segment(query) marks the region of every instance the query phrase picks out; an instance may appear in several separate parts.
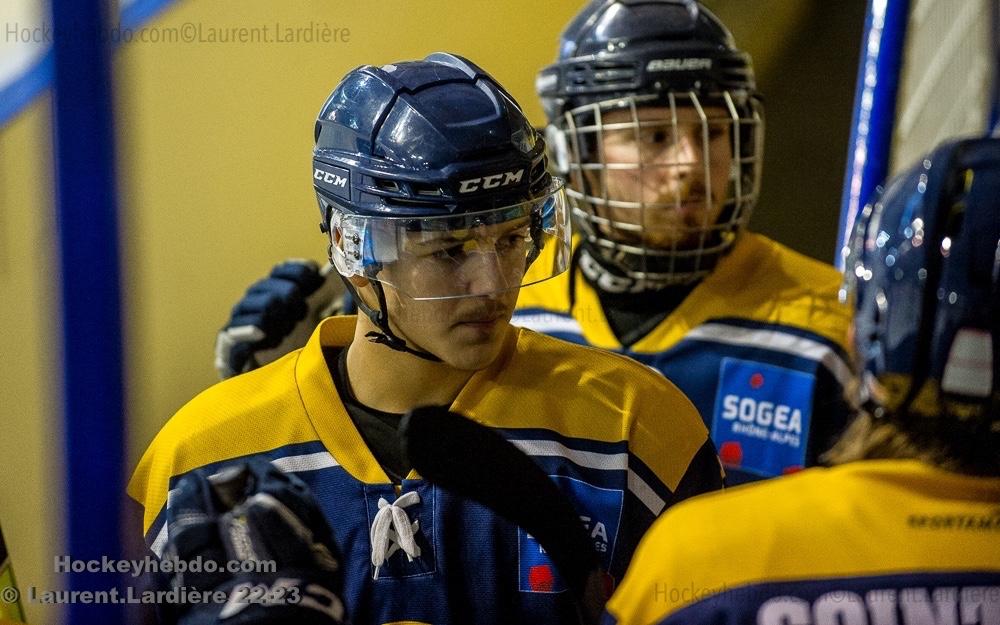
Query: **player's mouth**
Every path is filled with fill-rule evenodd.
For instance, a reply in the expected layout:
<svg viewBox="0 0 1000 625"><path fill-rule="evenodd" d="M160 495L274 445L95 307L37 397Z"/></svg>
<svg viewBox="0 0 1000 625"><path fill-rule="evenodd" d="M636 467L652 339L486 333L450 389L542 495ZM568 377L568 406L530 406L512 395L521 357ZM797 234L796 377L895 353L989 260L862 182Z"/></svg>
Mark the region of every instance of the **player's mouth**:
<svg viewBox="0 0 1000 625"><path fill-rule="evenodd" d="M700 195L698 196L688 196L681 199L680 202L669 202L675 207L684 212L688 212L698 210L704 210L708 205L708 196Z"/></svg>
<svg viewBox="0 0 1000 625"><path fill-rule="evenodd" d="M507 315L502 311L483 311L483 312L461 317L453 326L458 327L467 328L484 332L490 332L507 319Z"/></svg>

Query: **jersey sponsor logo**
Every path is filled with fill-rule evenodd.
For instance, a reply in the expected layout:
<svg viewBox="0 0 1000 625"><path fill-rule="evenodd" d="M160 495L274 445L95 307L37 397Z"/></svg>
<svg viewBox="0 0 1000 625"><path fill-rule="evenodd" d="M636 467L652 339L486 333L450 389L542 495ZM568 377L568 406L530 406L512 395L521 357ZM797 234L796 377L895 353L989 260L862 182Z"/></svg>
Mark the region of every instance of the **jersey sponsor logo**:
<svg viewBox="0 0 1000 625"><path fill-rule="evenodd" d="M815 376L808 373L747 360L724 358L720 366L720 375L712 425L712 436L723 462L727 467L747 471L767 477L789 473L801 469L805 462Z"/></svg>
<svg viewBox="0 0 1000 625"><path fill-rule="evenodd" d="M646 68L646 72L698 71L707 70L712 68L713 62L710 58L669 58L665 59L653 59L648 62Z"/></svg>
<svg viewBox="0 0 1000 625"><path fill-rule="evenodd" d="M350 199L350 174L348 170L338 167L324 164L324 167L314 167L314 173L313 177L316 185L325 191L346 199Z"/></svg>
<svg viewBox="0 0 1000 625"><path fill-rule="evenodd" d="M459 193L469 193L477 191L497 188L511 185L519 182L523 179L524 168L518 170L505 172L483 177L467 179L460 182Z"/></svg>
<svg viewBox="0 0 1000 625"><path fill-rule="evenodd" d="M977 587L913 588L872 590L862 594L844 590L833 590L812 601L793 596L782 596L768 600L757 610L757 625L779 625L793 623L800 625L819 625L829 623L844 625L892 624L897 625L919 625L935 623L950 623L956 625L985 625L1000 622L1000 586L978 586Z"/></svg>
<svg viewBox="0 0 1000 625"><path fill-rule="evenodd" d="M577 479L564 476L550 476L564 494L569 496L580 515L581 522L593 542L594 548L605 570L610 569L622 513L624 494L622 490L597 487ZM558 574L553 563L545 551L535 538L519 529L518 533L519 549L519 590L523 592L549 593L565 591L567 587L564 581Z"/></svg>

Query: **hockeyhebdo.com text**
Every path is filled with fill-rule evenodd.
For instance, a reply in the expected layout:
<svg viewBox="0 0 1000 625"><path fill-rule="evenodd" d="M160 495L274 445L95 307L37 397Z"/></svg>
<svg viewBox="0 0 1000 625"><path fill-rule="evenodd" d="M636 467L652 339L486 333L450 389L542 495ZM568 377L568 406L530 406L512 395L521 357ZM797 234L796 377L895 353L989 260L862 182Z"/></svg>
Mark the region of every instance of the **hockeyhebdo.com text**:
<svg viewBox="0 0 1000 625"><path fill-rule="evenodd" d="M274 560L233 560L221 562L196 556L190 559L181 559L174 557L166 557L159 559L148 556L140 560L112 559L105 556L98 560L83 560L73 559L68 556L57 556L54 560L54 569L56 573L106 573L129 574L137 578L148 574L201 573L213 573L224 572L232 574L243 573L274 573L278 569Z"/></svg>
<svg viewBox="0 0 1000 625"><path fill-rule="evenodd" d="M309 22L305 24L290 24L278 22L254 25L227 25L186 22L177 26L149 26L132 28L116 25L99 29L73 28L54 28L51 24L29 25L12 22L2 23L2 34L4 43L53 45L56 41L65 40L72 41L99 40L115 44L133 43L158 44L202 44L206 45L259 44L347 44L351 42L351 28L331 25L325 22Z"/></svg>

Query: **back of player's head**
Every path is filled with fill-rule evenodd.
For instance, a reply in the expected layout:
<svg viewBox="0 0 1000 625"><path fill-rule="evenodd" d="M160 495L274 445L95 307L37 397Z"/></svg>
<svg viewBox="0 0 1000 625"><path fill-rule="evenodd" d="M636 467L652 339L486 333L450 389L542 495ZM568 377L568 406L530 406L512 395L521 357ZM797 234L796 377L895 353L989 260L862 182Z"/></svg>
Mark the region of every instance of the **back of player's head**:
<svg viewBox="0 0 1000 625"><path fill-rule="evenodd" d="M694 0L593 0L573 19L562 34L556 62L540 70L535 83L548 119L548 136L557 171L567 176L568 190L585 239L604 260L628 276L658 284L694 282L711 271L749 219L759 191L763 136L763 112L749 55L737 48L729 31L711 12ZM647 175L638 184L649 188L655 167L684 167L678 155L672 164L654 164L651 156L637 154L632 163L609 161L605 147L608 128L633 133L637 141L659 128L677 141L678 129L693 120L700 123L699 145L705 164L721 162L712 150L727 150L721 184L729 188L713 190L725 207L704 224L689 224L681 243L668 245L625 234L632 228L619 209L648 211L689 210L681 194L652 201L634 196L622 197L604 173L630 167ZM710 147L711 137L723 131L731 138L727 144ZM630 221L647 227L651 221L646 214ZM658 118L642 114L641 108L661 110ZM689 115L678 113L679 108L694 112Z"/></svg>
<svg viewBox="0 0 1000 625"><path fill-rule="evenodd" d="M875 415L894 420L910 431L928 433L938 438L953 436L987 443L983 450L995 455L1000 436L1000 186L1000 138L956 140L941 145L921 161L891 181L862 212L850 247L844 296L853 296L855 308L855 344Z"/></svg>

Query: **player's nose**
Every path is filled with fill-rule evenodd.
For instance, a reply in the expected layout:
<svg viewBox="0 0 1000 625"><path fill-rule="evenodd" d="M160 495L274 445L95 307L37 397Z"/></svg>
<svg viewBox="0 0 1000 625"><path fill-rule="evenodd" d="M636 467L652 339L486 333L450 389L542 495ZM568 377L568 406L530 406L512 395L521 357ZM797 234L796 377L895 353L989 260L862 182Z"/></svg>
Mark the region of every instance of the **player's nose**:
<svg viewBox="0 0 1000 625"><path fill-rule="evenodd" d="M644 186L652 192L669 195L683 194L700 172L701 148L698 138L690 132L684 132L674 140L664 145L647 159L643 164L643 174L646 181Z"/></svg>
<svg viewBox="0 0 1000 625"><path fill-rule="evenodd" d="M693 128L681 133L673 143L666 156L674 166L675 173L679 176L690 176L697 171L697 166L701 162L702 150L701 139Z"/></svg>
<svg viewBox="0 0 1000 625"><path fill-rule="evenodd" d="M494 247L483 243L467 257L461 268L460 277L465 293L472 296L490 296L504 291L514 286L507 283L507 274Z"/></svg>

